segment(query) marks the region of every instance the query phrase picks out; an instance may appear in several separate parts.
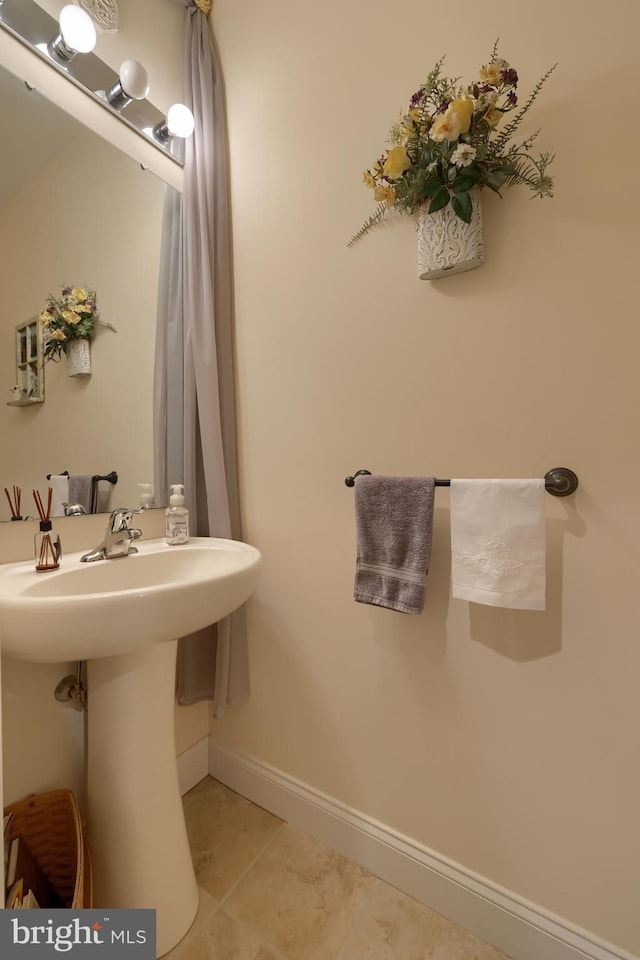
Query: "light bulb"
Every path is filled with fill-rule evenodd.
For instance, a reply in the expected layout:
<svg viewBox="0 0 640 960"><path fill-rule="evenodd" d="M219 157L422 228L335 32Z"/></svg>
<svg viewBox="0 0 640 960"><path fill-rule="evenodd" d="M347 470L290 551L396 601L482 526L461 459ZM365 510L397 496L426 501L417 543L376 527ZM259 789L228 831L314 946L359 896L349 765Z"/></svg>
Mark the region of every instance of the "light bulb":
<svg viewBox="0 0 640 960"><path fill-rule="evenodd" d="M83 10L73 4L67 4L61 9L59 17L59 33L47 44L47 50L49 54L63 64L70 62L78 53L89 53L94 49L97 37L94 24L90 16Z"/></svg>
<svg viewBox="0 0 640 960"><path fill-rule="evenodd" d="M127 59L120 65L119 77L120 83L125 94L132 99L141 100L147 96L150 86L148 73L142 64L135 60Z"/></svg>
<svg viewBox="0 0 640 960"><path fill-rule="evenodd" d="M61 9L59 17L60 32L67 47L79 53L89 53L94 49L97 37L94 24L90 16L79 7L72 4L67 4Z"/></svg>
<svg viewBox="0 0 640 960"><path fill-rule="evenodd" d="M105 92L97 91L98 95L104 98L114 108L120 110L127 106L133 100L143 100L149 91L149 80L147 70L136 60L124 60L120 67L118 80Z"/></svg>
<svg viewBox="0 0 640 960"><path fill-rule="evenodd" d="M171 106L167 113L166 120L160 122L151 130L152 134L161 144L166 145L175 137L185 138L190 136L193 132L195 125L194 117L190 109L184 105L178 103Z"/></svg>
<svg viewBox="0 0 640 960"><path fill-rule="evenodd" d="M186 138L192 134L195 126L194 118L190 109L182 104L178 103L171 106L168 110L166 122L168 131L171 137L176 137Z"/></svg>

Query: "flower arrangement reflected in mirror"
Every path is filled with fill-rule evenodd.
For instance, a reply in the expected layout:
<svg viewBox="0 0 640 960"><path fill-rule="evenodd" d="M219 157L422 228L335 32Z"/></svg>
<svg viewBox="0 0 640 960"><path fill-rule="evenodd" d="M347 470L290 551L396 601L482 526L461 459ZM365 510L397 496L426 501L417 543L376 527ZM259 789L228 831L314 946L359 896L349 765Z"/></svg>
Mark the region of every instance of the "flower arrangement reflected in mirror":
<svg viewBox="0 0 640 960"><path fill-rule="evenodd" d="M547 170L555 156L550 152L533 153L532 148L539 131L520 138L520 126L556 66L551 67L539 80L527 100L519 107L517 89L519 80L517 70L499 56L496 41L489 62L481 67L475 81L462 84L461 79L442 76L444 57L439 60L410 100L407 111L400 114L390 131L388 148L363 176L364 183L372 190L379 205L347 245L352 245L363 237L392 210L405 214L437 215L441 211L447 212L449 221L471 223L474 197L478 195L478 188L487 187L499 195L502 188L520 184L529 188L536 197L553 196L553 180Z"/></svg>
<svg viewBox="0 0 640 960"><path fill-rule="evenodd" d="M80 340L91 341L100 327L116 332L114 326L100 319L96 299L96 291L86 287L63 287L60 296L48 295L44 309L39 318L43 326L44 344L44 363L50 360L59 361L62 355L67 353L71 343Z"/></svg>

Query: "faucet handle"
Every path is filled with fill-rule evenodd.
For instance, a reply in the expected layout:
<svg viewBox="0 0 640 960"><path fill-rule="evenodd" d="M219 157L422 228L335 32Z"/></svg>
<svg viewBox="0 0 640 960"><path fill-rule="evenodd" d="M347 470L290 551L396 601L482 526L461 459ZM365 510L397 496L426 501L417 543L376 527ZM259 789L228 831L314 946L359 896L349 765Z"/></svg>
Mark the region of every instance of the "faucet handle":
<svg viewBox="0 0 640 960"><path fill-rule="evenodd" d="M110 515L110 530L114 533L127 530L129 528L133 515L142 512L142 507L138 508L118 508L112 511Z"/></svg>

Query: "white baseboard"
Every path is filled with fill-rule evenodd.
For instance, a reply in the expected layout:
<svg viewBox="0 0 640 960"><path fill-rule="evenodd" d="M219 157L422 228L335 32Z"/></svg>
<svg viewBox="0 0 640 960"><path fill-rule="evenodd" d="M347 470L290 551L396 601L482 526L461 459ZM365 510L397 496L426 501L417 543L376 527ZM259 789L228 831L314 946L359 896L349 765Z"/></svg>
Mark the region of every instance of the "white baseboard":
<svg viewBox="0 0 640 960"><path fill-rule="evenodd" d="M207 735L176 757L180 792L182 796L209 774L209 737Z"/></svg>
<svg viewBox="0 0 640 960"><path fill-rule="evenodd" d="M510 892L375 820L269 765L235 752L210 737L209 742L209 773L232 789L368 869L374 874L497 948L513 960L639 960L633 956Z"/></svg>

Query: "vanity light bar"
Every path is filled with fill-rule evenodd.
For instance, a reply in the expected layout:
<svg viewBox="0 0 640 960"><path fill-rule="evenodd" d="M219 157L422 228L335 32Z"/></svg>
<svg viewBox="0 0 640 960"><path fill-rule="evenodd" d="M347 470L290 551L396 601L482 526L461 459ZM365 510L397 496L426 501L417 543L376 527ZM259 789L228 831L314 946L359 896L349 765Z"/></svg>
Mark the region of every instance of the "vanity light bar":
<svg viewBox="0 0 640 960"><path fill-rule="evenodd" d="M127 90L128 73L123 84L123 76L116 73L93 52L81 53L67 60L51 53L50 47L60 33L59 23L33 0L0 0L0 26L73 83L95 101L180 166L184 163L172 150L172 138L164 139L153 134L166 123L166 118L154 105L144 98L134 98L137 91ZM118 96L118 87L124 87L124 96ZM126 114L121 112L126 105Z"/></svg>

